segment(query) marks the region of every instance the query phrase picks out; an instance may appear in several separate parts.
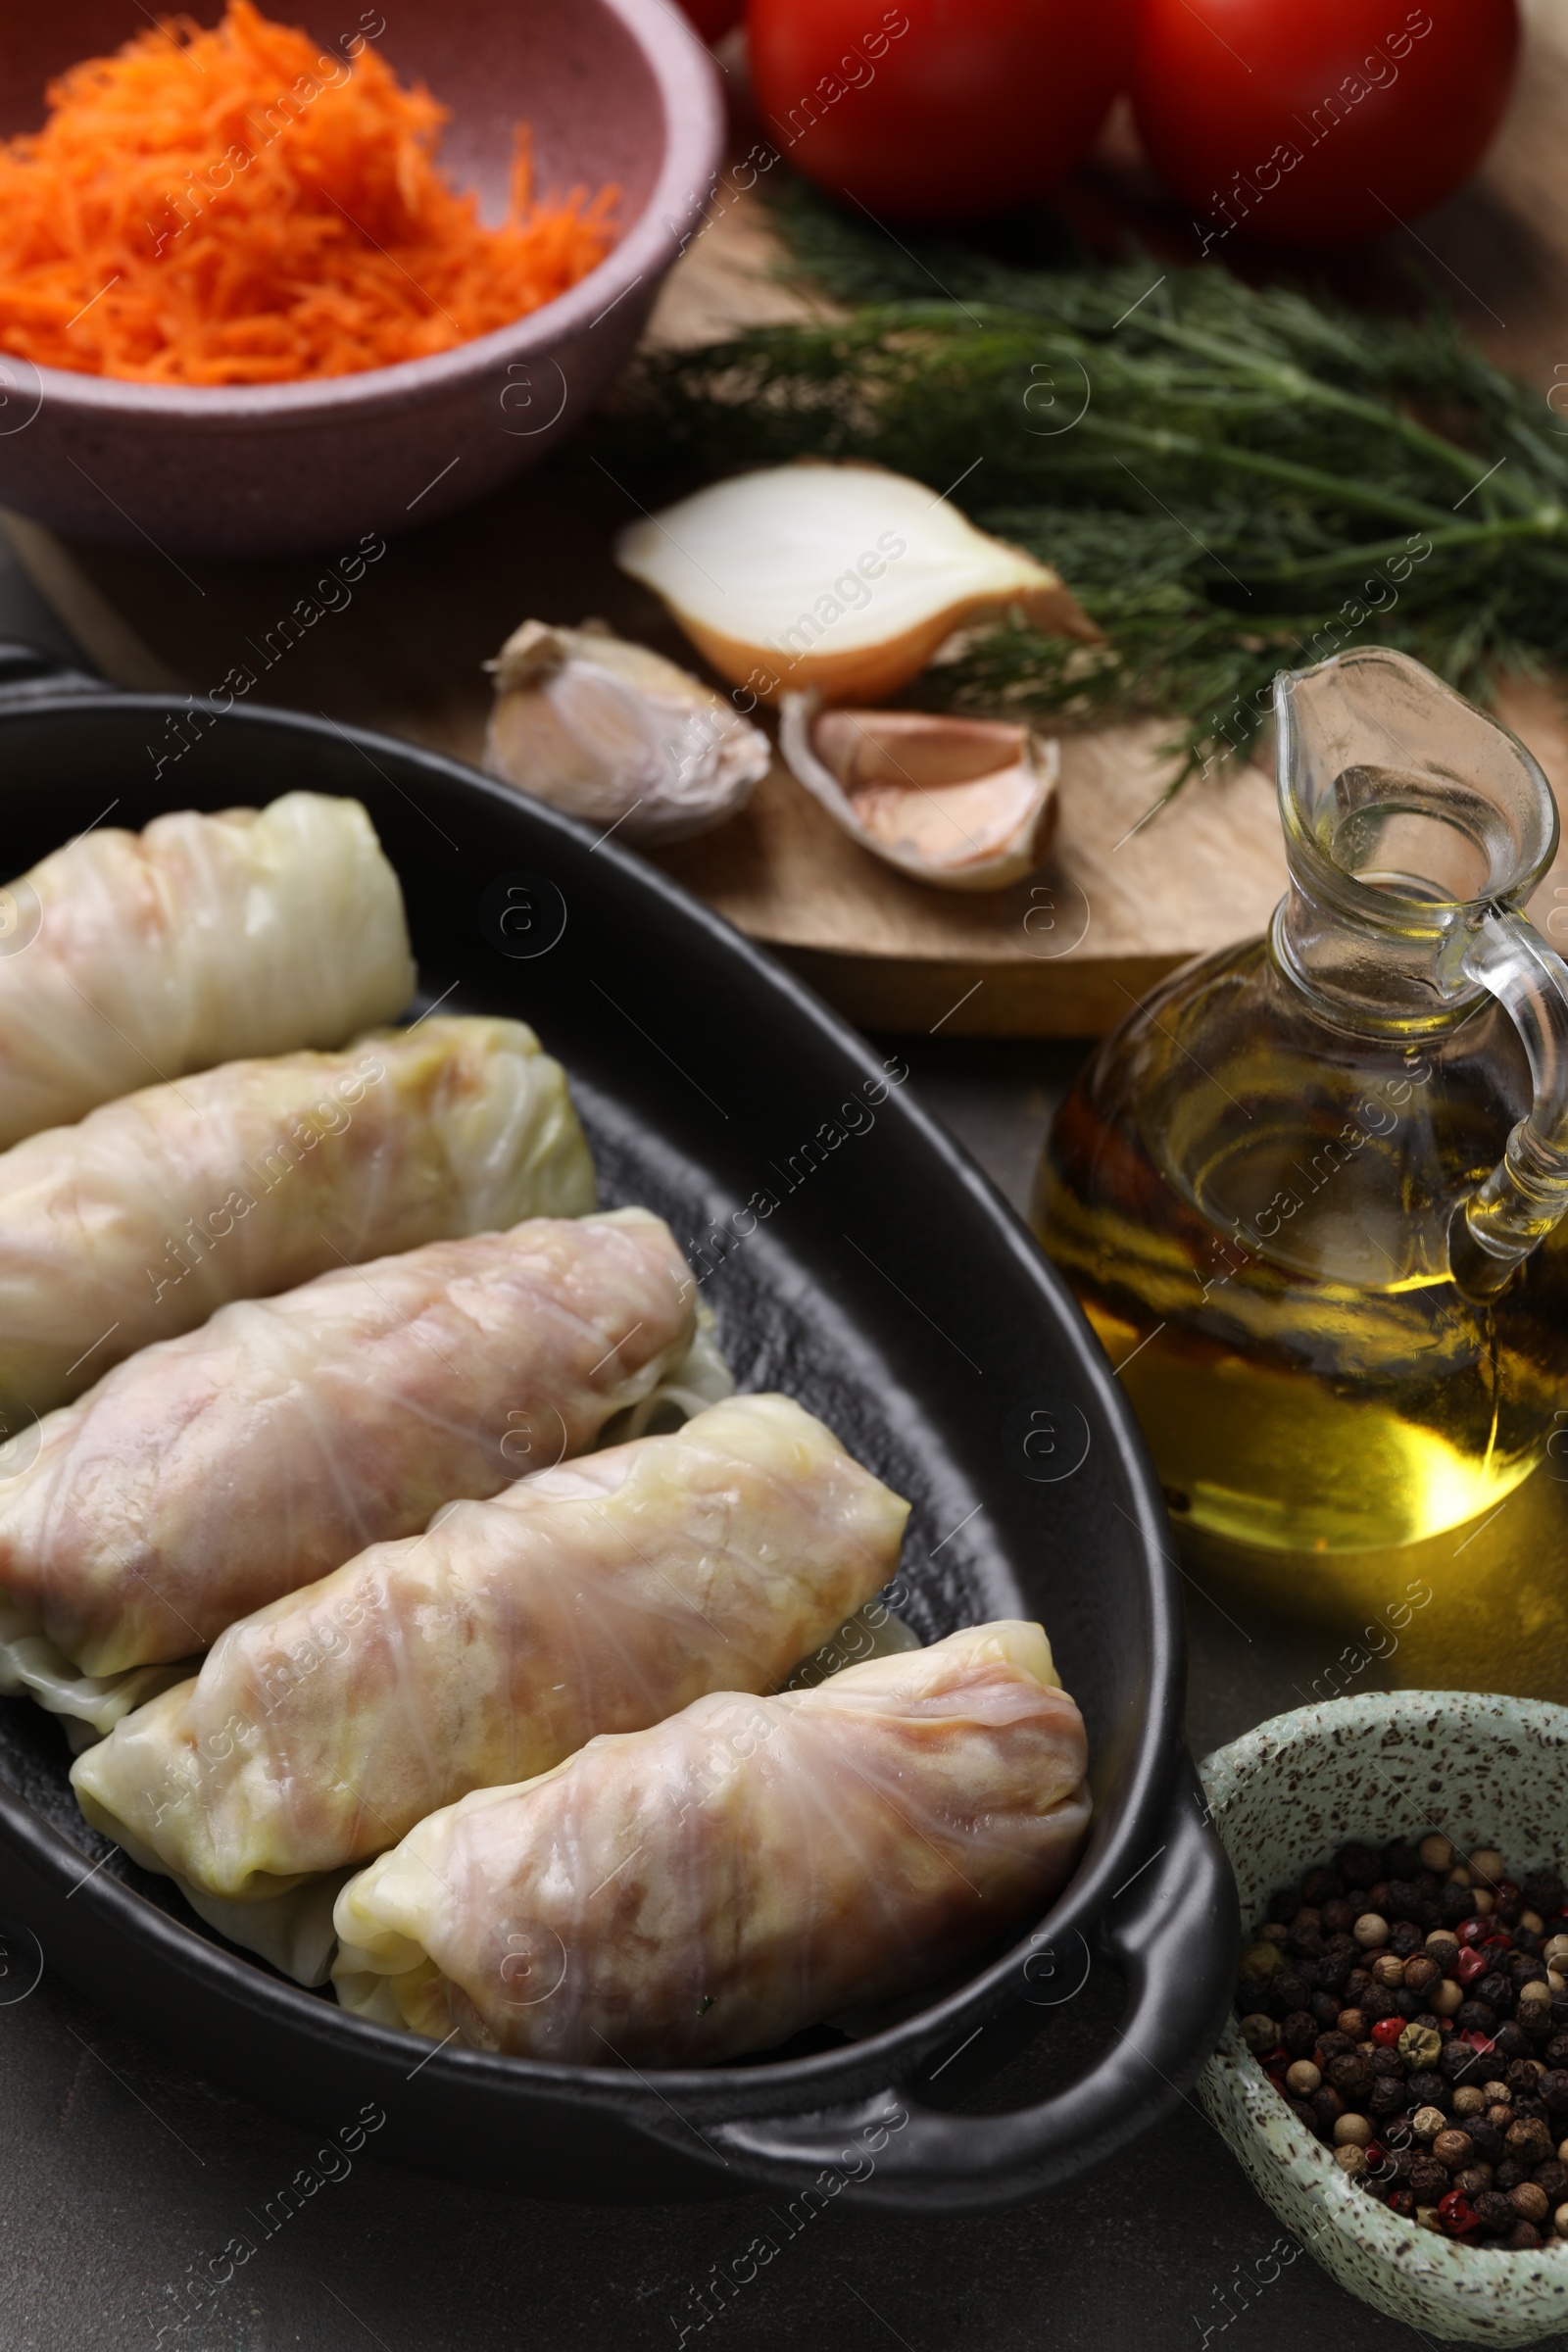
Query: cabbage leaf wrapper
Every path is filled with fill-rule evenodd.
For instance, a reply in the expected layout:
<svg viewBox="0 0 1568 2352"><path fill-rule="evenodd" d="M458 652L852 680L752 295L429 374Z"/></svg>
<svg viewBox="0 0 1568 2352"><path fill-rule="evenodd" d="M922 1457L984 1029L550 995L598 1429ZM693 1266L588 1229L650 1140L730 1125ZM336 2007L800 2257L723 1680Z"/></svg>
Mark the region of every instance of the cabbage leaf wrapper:
<svg viewBox="0 0 1568 2352"><path fill-rule="evenodd" d="M738 1396L701 1412L675 1433L634 1440L518 1481L492 1499L448 1505L422 1538L376 1545L318 1583L228 1628L193 1679L153 1697L76 1760L72 1779L85 1817L144 1865L176 1877L198 1909L242 1942L264 1933L267 1897L287 1895L306 1876L345 1870L393 1845L425 1815L475 1788L532 1778L602 1733L651 1726L708 1690L768 1690L895 1575L908 1506L855 1461L826 1428L786 1397Z"/></svg>
<svg viewBox="0 0 1568 2352"><path fill-rule="evenodd" d="M405 1010L416 985L401 890L365 808L357 801L295 791L264 808L162 815L140 833L95 826L0 892L0 1150L129 1092L229 1060L314 1048L331 1049Z"/></svg>
<svg viewBox="0 0 1568 2352"><path fill-rule="evenodd" d="M270 1296L339 1266L471 1233L505 1229L533 1214L577 1215L594 1206L593 1165L561 1069L520 1022L452 1016L365 1037L334 1054L313 1053L234 1063L125 1097L0 1153L0 1403L9 1439L1 1469L15 1475L37 1444L29 1419L71 1399L136 1349L194 1328L230 1299Z"/></svg>
<svg viewBox="0 0 1568 2352"><path fill-rule="evenodd" d="M926 1648L851 1667L812 1689L760 1699L713 1693L650 1731L596 1739L560 1768L517 1788L480 1791L431 1817L343 1888L333 1913L341 1949L332 1975L341 2004L355 2013L439 2039L458 2032L473 2047L582 2065L686 2066L772 2048L805 2026L930 1984L1005 1931L1039 1915L1071 1874L1090 1821L1085 1730L1076 1703L1059 1688L1042 1628L1005 1620L956 1634Z"/></svg>
<svg viewBox="0 0 1568 2352"><path fill-rule="evenodd" d="M697 1409L733 1387L710 1342L699 1365L696 1284L665 1224L643 1209L572 1219L532 1219L502 1233L440 1243L332 1273L270 1300L232 1302L193 1332L137 1352L78 1400L44 1419L36 1460L0 1490L0 1599L82 1674L93 1678L191 1657L240 1618L321 1578L373 1544L419 1534L444 1502L492 1495L518 1477L593 1446L610 1421L657 1399Z"/></svg>

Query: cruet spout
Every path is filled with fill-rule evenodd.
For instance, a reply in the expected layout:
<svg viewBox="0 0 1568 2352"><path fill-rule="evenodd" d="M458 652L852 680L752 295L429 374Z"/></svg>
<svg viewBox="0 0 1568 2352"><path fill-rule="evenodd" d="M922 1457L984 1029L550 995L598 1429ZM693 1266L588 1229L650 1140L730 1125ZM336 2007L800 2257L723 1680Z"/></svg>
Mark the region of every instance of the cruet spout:
<svg viewBox="0 0 1568 2352"><path fill-rule="evenodd" d="M1558 810L1543 769L1523 744L1409 657L1382 647L1340 655L1301 672L1281 672L1275 686L1279 793L1291 881L1270 940L1277 964L1331 1020L1369 1036L1417 1042L1457 1028L1490 993L1515 1021L1530 1066L1534 1101L1490 1175L1455 1200L1448 1227L1450 1272L1468 1296L1491 1298L1568 1209L1568 967L1522 911L1557 851Z"/></svg>

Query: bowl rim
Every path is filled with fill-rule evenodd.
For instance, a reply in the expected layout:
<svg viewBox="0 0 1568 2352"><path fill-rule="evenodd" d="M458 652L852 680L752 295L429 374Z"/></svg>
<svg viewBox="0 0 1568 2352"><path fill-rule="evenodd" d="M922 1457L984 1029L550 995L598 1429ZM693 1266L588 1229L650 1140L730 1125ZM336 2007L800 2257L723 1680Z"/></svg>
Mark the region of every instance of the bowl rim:
<svg viewBox="0 0 1568 2352"><path fill-rule="evenodd" d="M1504 2285L1539 2293L1545 2284L1555 2297L1568 2286L1568 2238L1547 2237L1537 2259L1551 2259L1561 2276L1533 2283L1519 2274L1525 2258L1511 2249L1468 2247L1428 2230L1359 2190L1276 2093L1256 2058L1245 2044L1234 2012L1227 2017L1218 2044L1199 2082L1228 2079L1230 2112L1245 2110L1248 2136L1263 2144L1266 2130L1277 2136L1264 2152L1284 2180L1310 2191L1324 2210L1320 2231L1352 2239L1363 2257L1401 2284L1410 2278L1410 2256L1417 2251L1423 2259L1422 2284L1441 2295L1485 2278L1492 2292ZM1230 1853L1224 1826L1226 1800L1251 1781L1291 1771L1293 1758L1302 1747L1340 1746L1348 1730L1362 1737L1479 1704L1494 1712L1499 1726L1532 1742L1551 1741L1568 1751L1568 1705L1499 1693L1419 1690L1364 1692L1302 1707L1265 1721L1203 1758L1198 1768L1210 1822ZM1277 2113L1259 2110L1265 2095Z"/></svg>
<svg viewBox="0 0 1568 2352"><path fill-rule="evenodd" d="M633 221L599 265L567 291L500 328L438 353L340 375L262 385L217 386L164 385L42 365L0 350L5 367L28 370L42 402L87 417L183 422L194 427L284 425L341 416L345 412L399 408L429 394L457 391L508 361L548 358L557 347L593 329L643 283L658 284L686 243L711 193L724 131L724 103L713 60L678 8L662 0L596 0L596 5L621 23L655 81L663 129L662 150L653 186Z"/></svg>

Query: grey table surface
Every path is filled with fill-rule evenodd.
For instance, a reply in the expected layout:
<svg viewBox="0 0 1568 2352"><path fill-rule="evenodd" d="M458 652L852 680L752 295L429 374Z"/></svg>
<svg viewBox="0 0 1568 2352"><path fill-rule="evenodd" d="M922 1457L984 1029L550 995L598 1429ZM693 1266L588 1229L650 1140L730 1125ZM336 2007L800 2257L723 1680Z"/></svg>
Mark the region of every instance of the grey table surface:
<svg viewBox="0 0 1568 2352"><path fill-rule="evenodd" d="M211 2086L195 2050L176 2057L130 2033L52 1976L46 1962L35 1990L0 2006L0 2347L11 2352L367 2352L638 2351L720 2341L740 2352L824 2352L896 2343L912 2352L1036 2352L1044 2344L1195 2352L1224 2333L1271 2352L1364 2352L1426 2340L1348 2298L1310 2261L1294 2262L1260 2290L1253 2269L1282 2233L1191 2098L1126 2153L1047 2199L996 2214L901 2220L835 2207L789 2234L766 2194L697 2207L556 2206L454 2187L376 2163L368 2151L318 2166L311 2138ZM901 1041L919 1094L1020 1209L1054 1105L1082 1056L1078 1047ZM1305 1657L1291 1632L1263 1622L1241 1624L1189 1588L1189 1738L1198 1756L1296 1702ZM1021 2103L1087 2066L1119 2015L1120 1986L1102 1969L977 2103L996 2108ZM72 648L0 545L0 637ZM701 2289L762 2232L778 2252L704 2326ZM218 2292L193 2306L190 2282L236 2238L255 2248ZM302 2171L321 2184L280 2222L279 2194Z"/></svg>

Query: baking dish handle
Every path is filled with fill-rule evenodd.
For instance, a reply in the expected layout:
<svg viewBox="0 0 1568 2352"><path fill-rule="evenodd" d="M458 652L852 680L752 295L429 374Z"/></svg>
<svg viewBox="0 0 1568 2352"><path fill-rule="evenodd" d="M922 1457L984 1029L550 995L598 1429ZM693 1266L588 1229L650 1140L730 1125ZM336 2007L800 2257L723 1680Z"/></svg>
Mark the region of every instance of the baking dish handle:
<svg viewBox="0 0 1568 2352"><path fill-rule="evenodd" d="M34 644L0 639L0 703L57 694L65 690L73 693L112 691L108 680L84 670L67 657Z"/></svg>
<svg viewBox="0 0 1568 2352"><path fill-rule="evenodd" d="M1032 2196L1106 2159L1171 2109L1211 2052L1234 1989L1240 1938L1238 1896L1229 1862L1209 1822L1190 1761L1184 1759L1182 1782L1161 1844L1113 1900L1099 1930L1100 1952L1125 1976L1130 1999L1113 2044L1085 2076L1031 2108L980 2117L939 2111L921 2103L902 2084L852 2107L779 2119L705 2123L703 2135L718 2153L787 2187L893 2210L982 2208ZM1019 1953L1012 2000L1040 2002L1042 1950Z"/></svg>

